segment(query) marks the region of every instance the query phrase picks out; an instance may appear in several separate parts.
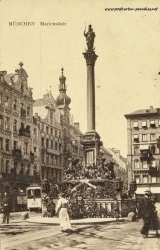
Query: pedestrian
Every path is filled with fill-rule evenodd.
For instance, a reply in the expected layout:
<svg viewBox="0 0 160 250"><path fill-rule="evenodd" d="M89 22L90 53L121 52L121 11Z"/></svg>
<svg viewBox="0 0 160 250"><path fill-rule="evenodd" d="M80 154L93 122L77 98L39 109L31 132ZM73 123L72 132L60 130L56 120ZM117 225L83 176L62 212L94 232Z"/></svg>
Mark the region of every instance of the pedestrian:
<svg viewBox="0 0 160 250"><path fill-rule="evenodd" d="M6 192L4 194L4 198L2 199L2 203L1 203L3 215L3 219L2 223L6 223L7 221L7 225L9 223L10 211L11 207L10 209L11 203L10 205L10 200Z"/></svg>
<svg viewBox="0 0 160 250"><path fill-rule="evenodd" d="M59 196L58 205L57 203L56 212L57 213L59 214L60 225L60 229L62 232L66 232L68 230L72 230L69 218L68 211L69 205L69 201L65 198L65 194L64 193L60 193Z"/></svg>
<svg viewBox="0 0 160 250"><path fill-rule="evenodd" d="M115 198L114 205L114 212L116 220L117 221L119 222L119 215L120 211L119 208L119 204L117 198Z"/></svg>
<svg viewBox="0 0 160 250"><path fill-rule="evenodd" d="M158 220L157 213L155 209L154 203L152 198L153 196L150 190L151 189L149 189L145 191L145 193L144 197L140 199L138 211L138 214L139 218L142 218L144 222L143 226L141 230L141 234L142 234L144 238L147 238L149 233L150 228L151 230L151 225L153 229L156 230L156 236L159 236L158 229Z"/></svg>

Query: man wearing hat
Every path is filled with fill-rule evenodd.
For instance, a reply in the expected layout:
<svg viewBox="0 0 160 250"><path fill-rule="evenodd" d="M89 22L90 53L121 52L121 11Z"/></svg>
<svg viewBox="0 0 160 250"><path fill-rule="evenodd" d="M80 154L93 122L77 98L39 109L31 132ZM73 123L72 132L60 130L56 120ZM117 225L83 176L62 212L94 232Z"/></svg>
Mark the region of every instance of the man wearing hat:
<svg viewBox="0 0 160 250"><path fill-rule="evenodd" d="M139 207L138 212L139 218L142 218L144 222L144 224L141 230L141 234L143 234L143 237L146 238L148 237L149 232L151 225L151 223L154 223L154 230L156 230L156 235L159 236L158 231L158 218L157 216L157 221L155 221L155 208L153 200L153 194L152 194L150 189L147 189L145 192L143 199L142 197L139 203Z"/></svg>
<svg viewBox="0 0 160 250"><path fill-rule="evenodd" d="M4 197L1 204L2 206L3 215L3 219L2 223L5 223L7 220L7 225L9 223L10 209L10 200L7 196L7 194L5 191L4 196Z"/></svg>

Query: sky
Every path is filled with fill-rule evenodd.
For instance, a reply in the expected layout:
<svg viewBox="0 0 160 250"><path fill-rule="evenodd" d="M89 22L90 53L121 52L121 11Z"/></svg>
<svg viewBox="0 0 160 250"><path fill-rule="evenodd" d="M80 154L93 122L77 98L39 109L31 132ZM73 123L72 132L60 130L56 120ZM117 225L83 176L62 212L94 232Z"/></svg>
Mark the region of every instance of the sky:
<svg viewBox="0 0 160 250"><path fill-rule="evenodd" d="M160 100L159 96L160 90L160 58L160 2L157 0L148 1L128 0L115 0L114 2L109 0L102 0L98 1L92 0L85 1L67 0L22 0L0 0L0 7L1 11L0 20L0 70L7 70L7 73L14 73L19 66L20 60L24 63L23 67L29 76L28 81L28 85L33 88L33 95L34 99L42 98L46 92L50 87L55 100L59 94L58 87L62 65L66 76L67 94L72 100L70 105L71 111L74 117L74 122L79 122L81 131L85 133L87 129L87 72L86 63L82 53L85 52L86 42L83 32L88 29L88 25L92 24L93 29L96 34L95 41L95 51L98 56L95 66L96 113L96 130L100 135L105 147L119 149L123 157L127 157L127 123L124 115L140 109L148 109L151 105L155 108L160 108ZM35 26L9 26L9 22L35 22ZM53 23L62 22L66 25L46 26L41 26L40 22ZM133 8L134 10L109 11L104 8ZM146 8L158 8L152 11L146 10L135 10L135 8Z"/></svg>

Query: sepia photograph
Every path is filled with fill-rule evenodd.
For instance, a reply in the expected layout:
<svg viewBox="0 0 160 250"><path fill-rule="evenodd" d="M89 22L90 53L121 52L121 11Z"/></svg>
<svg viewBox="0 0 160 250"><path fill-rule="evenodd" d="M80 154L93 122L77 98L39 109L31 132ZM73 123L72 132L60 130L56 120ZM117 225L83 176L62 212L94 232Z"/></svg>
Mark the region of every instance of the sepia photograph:
<svg viewBox="0 0 160 250"><path fill-rule="evenodd" d="M160 88L160 2L156 0L98 0L79 1L71 0L0 0L0 167L0 250L71 250L85 249L90 250L139 250L160 249Z"/></svg>

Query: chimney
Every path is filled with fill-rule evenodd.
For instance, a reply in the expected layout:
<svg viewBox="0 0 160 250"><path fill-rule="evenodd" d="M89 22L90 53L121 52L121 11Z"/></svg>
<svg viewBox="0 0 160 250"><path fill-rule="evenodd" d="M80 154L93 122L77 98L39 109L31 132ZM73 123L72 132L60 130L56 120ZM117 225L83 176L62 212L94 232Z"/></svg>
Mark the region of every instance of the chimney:
<svg viewBox="0 0 160 250"><path fill-rule="evenodd" d="M74 123L74 127L77 129L79 129L79 123Z"/></svg>
<svg viewBox="0 0 160 250"><path fill-rule="evenodd" d="M150 109L153 109L153 106L150 106Z"/></svg>

